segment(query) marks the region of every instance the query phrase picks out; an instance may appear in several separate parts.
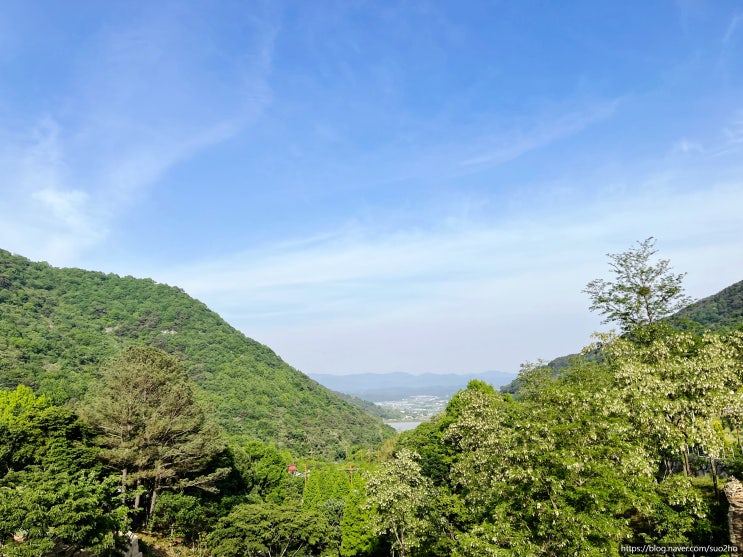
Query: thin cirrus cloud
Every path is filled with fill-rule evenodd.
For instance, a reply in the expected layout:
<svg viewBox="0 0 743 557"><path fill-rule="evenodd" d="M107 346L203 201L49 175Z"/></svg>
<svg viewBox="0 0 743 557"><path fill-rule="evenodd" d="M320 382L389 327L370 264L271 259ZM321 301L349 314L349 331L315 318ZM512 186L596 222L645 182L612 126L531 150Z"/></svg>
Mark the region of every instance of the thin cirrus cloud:
<svg viewBox="0 0 743 557"><path fill-rule="evenodd" d="M730 22L722 39L723 44L729 44L734 38L740 26L743 22L743 13L737 13L731 18Z"/></svg>
<svg viewBox="0 0 743 557"><path fill-rule="evenodd" d="M666 175L655 185L647 183L631 192L608 192L590 204L564 210L559 214L523 214L508 222L450 227L442 226L435 230L383 233L372 231L344 231L297 244L277 245L183 267L156 278L177 283L221 313L235 317L242 330L276 326L286 321L311 325L326 319L383 319L385 315L416 314L434 315L445 306L449 316L482 301L498 298L501 312L514 315L526 303L551 307L564 305L550 300L553 291L543 285L570 285L576 294L593 275L604 272L603 252L621 250L650 235L677 239L663 247L682 262L688 261L679 239L695 237L689 222L711 234L702 241L707 248L725 245L723 233L713 234L713 230L741 229L736 208L743 200L743 191L739 184L720 184L701 193L693 190L680 194L676 188L668 189ZM693 279L698 291L713 287L726 277L697 275ZM726 272L733 277L742 270L737 268ZM512 284L508 290L496 286L502 283Z"/></svg>
<svg viewBox="0 0 743 557"><path fill-rule="evenodd" d="M544 121L539 122L527 133L517 130L504 137L488 140L494 144L486 152L461 161L461 167L480 167L501 164L514 159L528 152L539 148L570 135L577 133L595 123L612 116L619 100L601 102L589 103L580 110L551 116Z"/></svg>
<svg viewBox="0 0 743 557"><path fill-rule="evenodd" d="M514 372L524 360L555 357L588 344L591 331L602 328L597 317L590 316L582 289L590 279L607 274L605 253L623 251L639 239L656 234L663 255L670 258L677 272L689 271L687 282L691 294L700 298L740 279L743 269L735 257L743 230L736 208L743 200L741 183L725 184L679 195L662 183L654 192L646 182L633 199L619 203L613 194L558 218L521 218L500 227L445 231L422 237L415 233L390 237L357 237L354 242L325 239L314 248L247 254L222 262L177 271L183 285L245 332L277 349L282 356L305 371L348 373L387 370L472 372L494 367ZM420 358L428 350L438 354L434 359ZM438 350L439 346L451 346L452 351Z"/></svg>
<svg viewBox="0 0 743 557"><path fill-rule="evenodd" d="M145 20L92 35L67 70L68 85L43 112L28 112L11 119L0 139L0 175L8 190L0 201L0 217L5 225L0 232L0 242L30 257L49 260L57 264L71 264L105 242L112 228L149 195L149 191L173 168L192 157L241 133L270 105L271 52L277 28L266 25L246 49L244 61L237 62L225 74L221 86L208 85L212 52L193 36L188 36L184 24Z"/></svg>

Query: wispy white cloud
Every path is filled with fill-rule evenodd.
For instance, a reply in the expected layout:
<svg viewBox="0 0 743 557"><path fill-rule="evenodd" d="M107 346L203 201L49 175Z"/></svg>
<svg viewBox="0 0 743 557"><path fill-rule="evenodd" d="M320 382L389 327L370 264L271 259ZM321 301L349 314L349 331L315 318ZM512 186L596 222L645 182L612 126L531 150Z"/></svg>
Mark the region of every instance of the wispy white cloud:
<svg viewBox="0 0 743 557"><path fill-rule="evenodd" d="M730 22L722 39L723 44L729 44L733 39L737 32L739 27L743 21L743 13L737 13L731 18Z"/></svg>
<svg viewBox="0 0 743 557"><path fill-rule="evenodd" d="M39 258L60 262L67 261L78 252L94 245L105 236L105 226L93 206L88 193L71 185L69 178L70 170L67 165L58 124L52 118L44 117L20 141L4 144L4 156L0 158L0 173L3 183L3 195L0 201L0 217L4 225L0 229L0 243L6 248Z"/></svg>
<svg viewBox="0 0 743 557"><path fill-rule="evenodd" d="M560 213L520 214L508 222L472 222L453 227L442 225L433 230L400 230L394 233L345 231L296 245L278 245L172 269L155 275L160 281L179 284L250 335L270 344L291 362L301 362L306 371L370 371L381 369L411 369L413 358L404 357L402 346L408 346L419 362L445 372L452 362L433 363L420 356L427 342L465 342L462 330L470 330L469 353L457 352L461 368L448 371L483 370L497 365L515 370L521 360L557 356L566 345L579 349L599 322L589 314L582 288L590 279L606 274L605 253L623 251L635 241L653 235L658 237L663 256L669 256L679 271L689 270L689 286L693 295L706 295L740 278L743 268L734 255L742 248L743 227L736 208L743 204L743 183L720 184L701 190L685 190L667 176L659 176L637 184L630 194L610 191L572 209L563 206ZM374 351L375 343L359 344L358 335L364 332L390 341L382 355ZM531 334L544 329L544 336Z"/></svg>
<svg viewBox="0 0 743 557"><path fill-rule="evenodd" d="M317 178L323 185L316 190L326 196L333 193L401 187L430 189L430 184L445 184L439 192L448 189L455 192L458 199L466 195L457 185L458 179L474 176L485 176L507 163L528 155L538 154L539 150L549 147L589 129L594 125L612 118L625 97L604 99L584 99L545 103L534 107L533 112L506 115L501 113L484 114L474 122L464 123L451 120L452 115L444 114L435 119L420 119L410 115L403 127L391 130L385 141L368 149L350 154L340 160L323 160L323 166L333 169L332 173L321 172ZM333 153L327 153L325 157L332 159ZM473 197L470 202L479 203Z"/></svg>
<svg viewBox="0 0 743 557"><path fill-rule="evenodd" d="M112 225L128 211L175 166L248 129L271 103L271 54L278 26L262 22L256 29L254 44L241 55L233 53L237 62L223 73L221 85L210 82L210 65L215 59L212 37L192 21L164 20L160 19L137 21L115 29L107 27L84 39L79 54L70 67L70 87L49 101L43 113L24 112L13 117L13 125L0 136L0 179L5 200L0 202L0 219L5 223L0 233L0 244L30 257L45 259L57 264L72 264L86 251L104 242Z"/></svg>
<svg viewBox="0 0 743 557"><path fill-rule="evenodd" d="M590 104L580 110L556 115L537 122L528 131L520 130L512 131L507 134L497 134L483 140L484 146L478 148L482 153L461 161L461 165L465 167L477 167L498 165L516 158L526 153L578 132L595 123L611 116L614 112L618 104L618 99L613 101Z"/></svg>
<svg viewBox="0 0 743 557"><path fill-rule="evenodd" d="M722 129L721 138L718 138L713 148L709 149L709 153L711 157L722 157L743 150L743 112L738 111L730 120L726 126Z"/></svg>
<svg viewBox="0 0 743 557"><path fill-rule="evenodd" d="M684 154L693 153L704 153L704 148L701 143L683 138L674 143L671 149L671 153L680 153Z"/></svg>

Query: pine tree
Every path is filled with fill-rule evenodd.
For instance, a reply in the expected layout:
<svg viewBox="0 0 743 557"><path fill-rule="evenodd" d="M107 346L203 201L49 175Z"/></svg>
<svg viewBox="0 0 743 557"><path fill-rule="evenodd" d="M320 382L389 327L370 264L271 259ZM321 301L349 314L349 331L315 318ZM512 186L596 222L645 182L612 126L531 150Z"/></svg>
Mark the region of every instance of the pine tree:
<svg viewBox="0 0 743 557"><path fill-rule="evenodd" d="M158 349L150 347L131 347L126 349L104 369L100 382L92 388L86 415L99 433L98 441L104 449L102 454L105 460L121 472L122 490L135 486L146 489L149 499L148 518L152 516L158 495L162 490L197 486L209 490L214 482L229 471L220 469L210 475L200 476L212 457L222 450L224 445L216 428L208 421L204 411L196 401L192 387L180 361ZM133 508L139 508L140 497L136 494Z"/></svg>

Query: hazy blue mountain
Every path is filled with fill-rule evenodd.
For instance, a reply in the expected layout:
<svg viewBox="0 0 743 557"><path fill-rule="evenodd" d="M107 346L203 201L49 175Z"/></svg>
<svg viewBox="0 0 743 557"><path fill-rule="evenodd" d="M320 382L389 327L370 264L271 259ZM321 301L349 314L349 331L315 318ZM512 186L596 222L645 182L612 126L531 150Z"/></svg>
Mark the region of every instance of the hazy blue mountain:
<svg viewBox="0 0 743 557"><path fill-rule="evenodd" d="M474 374L436 374L432 373L414 374L403 372L379 373L369 373L349 375L317 374L309 374L312 378L322 385L332 390L348 394L375 402L401 399L407 397L419 395L431 395L443 397L449 397L458 391L465 388L469 381L475 379L481 380L492 385L497 388L510 382L516 377L516 373L512 373L497 371L489 371L484 373Z"/></svg>

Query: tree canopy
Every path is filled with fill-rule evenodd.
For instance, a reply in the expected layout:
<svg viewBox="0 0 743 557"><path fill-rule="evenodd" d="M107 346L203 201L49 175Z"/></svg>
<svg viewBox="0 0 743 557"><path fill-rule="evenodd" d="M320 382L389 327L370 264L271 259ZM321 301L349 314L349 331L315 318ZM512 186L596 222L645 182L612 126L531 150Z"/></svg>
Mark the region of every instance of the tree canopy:
<svg viewBox="0 0 743 557"><path fill-rule="evenodd" d="M672 273L669 260L661 259L654 263L650 260L657 252L655 238L649 237L623 253L607 254L610 260L610 267L615 277L614 281L595 279L588 283L584 290L591 298L590 310L599 312L605 316L603 323L616 323L624 333L639 327L653 324L690 304L693 300L685 295L682 283L685 273L677 274Z"/></svg>
<svg viewBox="0 0 743 557"><path fill-rule="evenodd" d="M264 504L246 504L235 507L229 515L221 519L209 537L209 543L213 557L277 557L287 555L316 555L325 547L327 523L320 514L290 503L280 506L270 503Z"/></svg>
<svg viewBox="0 0 743 557"><path fill-rule="evenodd" d="M117 491L118 479L106 473L96 459L97 450L92 446L90 429L69 409L53 405L46 397L34 395L26 386L19 386L13 391L0 391L0 554L14 557L25 555L72 555L82 550L102 554L115 548L119 532L127 529L126 510L121 504Z"/></svg>
<svg viewBox="0 0 743 557"><path fill-rule="evenodd" d="M150 503L148 517L154 512L157 497L162 489L182 488L192 484L209 490L214 481L227 473L219 470L210 476L200 475L212 458L225 447L216 427L208 420L202 407L195 399L193 389L179 360L156 348L135 346L126 349L104 369L101 379L90 391L86 416L99 433L98 440L103 448L102 457L122 472L122 489L137 486L146 486ZM134 505L138 508L139 500L137 495Z"/></svg>

